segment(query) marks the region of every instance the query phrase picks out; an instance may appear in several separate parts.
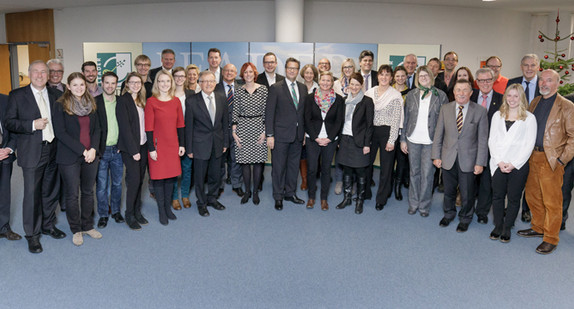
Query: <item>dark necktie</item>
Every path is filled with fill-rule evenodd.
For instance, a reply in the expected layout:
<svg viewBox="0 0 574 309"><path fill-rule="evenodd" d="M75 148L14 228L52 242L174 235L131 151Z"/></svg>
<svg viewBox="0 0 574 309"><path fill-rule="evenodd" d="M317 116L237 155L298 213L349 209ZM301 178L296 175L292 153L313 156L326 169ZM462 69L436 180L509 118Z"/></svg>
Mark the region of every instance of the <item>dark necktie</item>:
<svg viewBox="0 0 574 309"><path fill-rule="evenodd" d="M233 103L233 98L234 96L233 89L231 85L227 85L229 88L227 92L227 102L228 106L231 106Z"/></svg>
<svg viewBox="0 0 574 309"><path fill-rule="evenodd" d="M457 127L458 133L461 133L463 124L463 108L465 107L458 105L459 109L456 120Z"/></svg>
<svg viewBox="0 0 574 309"><path fill-rule="evenodd" d="M526 100L527 100L529 104L530 102L529 86L529 84L530 82L525 80L525 84L526 84L525 90Z"/></svg>

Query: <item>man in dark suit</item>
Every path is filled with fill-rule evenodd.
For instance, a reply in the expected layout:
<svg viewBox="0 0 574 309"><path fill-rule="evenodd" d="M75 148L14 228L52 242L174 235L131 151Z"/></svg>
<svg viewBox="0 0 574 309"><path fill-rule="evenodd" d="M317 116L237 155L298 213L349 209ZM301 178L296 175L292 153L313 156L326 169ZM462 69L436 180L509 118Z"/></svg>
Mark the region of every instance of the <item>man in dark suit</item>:
<svg viewBox="0 0 574 309"><path fill-rule="evenodd" d="M228 111L225 96L218 92L214 92L216 84L215 75L209 71L202 71L199 76L199 81L202 91L186 98L185 127L186 149L188 156L194 160L194 179L199 215L204 216L210 216L206 206L210 206L217 210L225 210L224 206L217 201L218 193L221 182L221 175L220 171L222 156L229 146ZM207 196L204 189L204 181L207 174L208 180L208 191Z"/></svg>
<svg viewBox="0 0 574 309"><path fill-rule="evenodd" d="M442 80L447 87L447 91L444 92L448 94L448 91L454 87L454 82L456 78L455 74L458 63L458 54L453 51L448 51L443 58L445 70L437 75L440 80Z"/></svg>
<svg viewBox="0 0 574 309"><path fill-rule="evenodd" d="M284 80L284 76L281 75L275 72L277 65L277 60L276 55L272 52L267 52L263 58L263 63L265 71L257 76L256 83L264 85L268 88L275 83Z"/></svg>
<svg viewBox="0 0 574 309"><path fill-rule="evenodd" d="M210 48L208 52L208 60L209 66L208 70L212 72L215 75L216 79L215 79L219 84L223 79L222 70L220 66L222 58L221 57L221 53L219 49L215 48Z"/></svg>
<svg viewBox="0 0 574 309"><path fill-rule="evenodd" d="M535 97L540 96L540 91L538 83L538 74L540 67L540 60L536 54L527 54L522 57L521 63L521 69L524 75L514 78L510 79L507 84L507 87L513 84L522 84L523 88L524 88L526 97L529 103L530 104Z"/></svg>
<svg viewBox="0 0 574 309"><path fill-rule="evenodd" d="M6 238L9 240L20 240L21 236L11 230L10 223L11 193L11 179L13 162L15 161L16 157L14 153L16 149L16 139L11 135L9 130L5 126L5 118L8 101L8 96L0 93L0 196L3 196L0 200L0 238Z"/></svg>
<svg viewBox="0 0 574 309"><path fill-rule="evenodd" d="M149 74L151 81L152 85L155 81L155 78L158 72L162 70L163 69L171 73L172 73L173 66L175 65L175 52L171 49L164 49L161 54L161 60L162 66L149 70ZM139 74L139 69L138 72Z"/></svg>
<svg viewBox="0 0 574 309"><path fill-rule="evenodd" d="M457 228L457 232L466 232L473 218L475 195L475 176L480 175L487 164L488 150L488 121L486 109L480 105L469 102L472 91L472 84L467 80L461 79L456 82L454 89L455 101L446 104L441 107L433 141L431 156L434 165L443 170L444 190L444 201L443 205L444 215L439 224L442 228L448 226L454 219L457 213L455 202L458 186L461 192L462 206L459 213L460 222Z"/></svg>
<svg viewBox="0 0 574 309"><path fill-rule="evenodd" d="M372 69L374 61L374 55L372 51L367 50L363 50L359 57L359 62L360 68L359 73L363 76L364 80L364 92L371 88L378 85L378 80L377 71L373 70Z"/></svg>
<svg viewBox="0 0 574 309"><path fill-rule="evenodd" d="M409 89L411 89L415 88L415 72L418 64L417 61L417 56L413 54L407 54L404 59L403 64L407 72L407 85Z"/></svg>
<svg viewBox="0 0 574 309"><path fill-rule="evenodd" d="M117 145L119 137L119 128L116 115L117 96L115 94L117 86L118 77L114 72L108 71L102 75L102 86L104 93L95 98L97 106L96 113L97 111L101 132L98 153L100 156L96 186L97 208L99 219L97 226L100 228L106 227L109 217L109 211L111 206L112 218L118 223L126 222L120 213L121 203L123 171L123 161ZM108 199L108 185L111 189L111 198Z"/></svg>
<svg viewBox="0 0 574 309"><path fill-rule="evenodd" d="M52 122L52 113L55 109L56 99L50 88L45 87L48 77L48 67L43 61L33 61L29 67L30 85L14 90L10 93L6 121L6 128L16 134L18 151L18 165L22 167L24 182L23 217L23 225L30 253L39 253L43 250L40 241L40 233L52 236L57 239L65 238L66 234L55 227L56 220L55 211L57 205L60 185L55 158L56 152L56 142Z"/></svg>
<svg viewBox="0 0 574 309"><path fill-rule="evenodd" d="M272 152L272 175L273 195L275 202L275 210L283 210L283 199L299 204L304 204L304 201L296 196L297 181L301 151L304 138L304 107L307 88L296 80L300 67L300 62L294 58L288 58L285 63L286 79L271 86L266 104L265 121L267 144Z"/></svg>
<svg viewBox="0 0 574 309"><path fill-rule="evenodd" d="M235 147L233 147L235 142L231 134L231 121L232 117L234 96L235 92L239 86L235 79L237 76L237 68L232 64L226 64L223 69L223 80L216 86L215 91L226 97L226 101L228 108L228 114L229 124L225 129L229 131L229 137L230 139L229 143L230 147L224 156L222 162L222 179L225 179L226 171L227 170L227 179L226 182L232 185L233 190L238 196L242 197L244 193L242 189L242 168L240 164L237 164L235 156ZM223 191L224 184L222 181L220 191ZM227 169L225 168L227 162Z"/></svg>
<svg viewBox="0 0 574 309"><path fill-rule="evenodd" d="M540 62L539 57L535 54L525 54L521 61L521 68L523 76L510 79L507 84L507 87L513 84L521 84L525 91L526 98L530 104L535 97L540 96L540 91L538 81L538 74L540 67ZM521 221L526 222L531 222L531 213L523 193Z"/></svg>
<svg viewBox="0 0 574 309"><path fill-rule="evenodd" d="M434 81L434 86L439 89L446 93L447 93L447 86L441 78L438 77L441 66L441 62L438 58L434 57L427 62L427 66L432 72L435 78Z"/></svg>
<svg viewBox="0 0 574 309"><path fill-rule="evenodd" d="M489 68L480 68L475 75L479 89L474 89L470 99L471 102L475 102L487 109L487 114L490 128L490 122L494 113L498 110L502 103L503 95L493 90L493 87L495 79L495 73ZM488 221L488 216L492 203L491 173L488 165L486 165L482 174L477 177L479 182L478 197L478 202L476 207L476 211L478 223L486 224Z"/></svg>
<svg viewBox="0 0 574 309"><path fill-rule="evenodd" d="M54 88L58 90L63 93L66 89L66 85L62 81L64 74L64 69L63 62L59 59L50 59L47 63L49 70L49 78L47 84L48 87Z"/></svg>

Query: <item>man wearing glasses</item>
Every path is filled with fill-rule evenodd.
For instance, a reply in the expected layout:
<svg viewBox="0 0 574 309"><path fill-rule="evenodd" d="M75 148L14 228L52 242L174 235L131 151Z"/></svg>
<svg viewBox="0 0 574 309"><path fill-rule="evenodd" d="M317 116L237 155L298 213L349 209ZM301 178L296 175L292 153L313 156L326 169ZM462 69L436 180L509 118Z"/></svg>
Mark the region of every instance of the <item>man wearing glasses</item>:
<svg viewBox="0 0 574 309"><path fill-rule="evenodd" d="M263 63L265 71L257 76L256 83L264 85L268 88L275 83L284 80L285 77L275 72L277 65L277 60L276 55L272 52L267 52L263 58Z"/></svg>
<svg viewBox="0 0 574 309"><path fill-rule="evenodd" d="M49 78L47 84L48 87L56 89L63 93L66 89L66 85L62 82L64 70L63 64L60 59L50 59L47 63L49 70Z"/></svg>
<svg viewBox="0 0 574 309"><path fill-rule="evenodd" d="M186 152L189 158L194 159L194 181L199 215L206 217L210 215L206 206L210 206L217 210L222 210L226 209L217 199L221 181L221 158L229 146L228 113L228 107L225 96L218 92L214 91L216 84L215 74L210 71L202 71L199 75L199 81L202 91L186 98L185 123ZM207 195L204 188L204 182L206 175L208 188Z"/></svg>
<svg viewBox="0 0 574 309"><path fill-rule="evenodd" d="M500 74L502 66L502 60L497 56L490 56L486 61L486 67L491 69L494 74L494 78L493 89L497 92L503 94L507 86L509 80L505 77Z"/></svg>
<svg viewBox="0 0 574 309"><path fill-rule="evenodd" d="M283 199L298 204L304 204L304 201L296 196L297 181L301 151L304 139L303 114L307 91L306 86L296 81L300 67L300 63L297 59L289 57L285 63L286 79L270 87L266 104L265 121L267 144L272 153L272 175L273 197L275 201L275 210L283 210Z"/></svg>
<svg viewBox="0 0 574 309"><path fill-rule="evenodd" d="M495 91L493 88L495 77L495 73L489 68L482 68L476 71L476 82L478 85L479 89L474 89L470 99L470 101L474 102L486 108L490 129L490 122L494 114L499 108L502 103L503 95ZM491 175L488 163L484 168L483 174L479 175L478 202L476 208L477 219L478 223L486 224L488 221L488 216L492 203ZM490 154L487 159L490 160Z"/></svg>

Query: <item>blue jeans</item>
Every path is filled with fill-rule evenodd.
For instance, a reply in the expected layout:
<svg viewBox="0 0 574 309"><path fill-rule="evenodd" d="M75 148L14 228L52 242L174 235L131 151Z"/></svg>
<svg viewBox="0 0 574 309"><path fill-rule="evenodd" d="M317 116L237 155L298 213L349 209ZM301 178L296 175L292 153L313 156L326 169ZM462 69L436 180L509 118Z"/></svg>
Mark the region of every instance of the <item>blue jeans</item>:
<svg viewBox="0 0 574 309"><path fill-rule="evenodd" d="M123 163L122 158L116 146L107 146L103 156L101 157L98 171L96 187L97 205L98 215L101 217L108 217L108 205L111 205L112 214L120 213L122 191ZM111 178L111 198L108 200L109 181Z"/></svg>
<svg viewBox="0 0 574 309"><path fill-rule="evenodd" d="M182 171L181 178L181 194L182 198L189 198L190 190L192 175L192 159L185 155L181 157L181 167ZM172 200L179 200L177 181L176 181L173 189Z"/></svg>

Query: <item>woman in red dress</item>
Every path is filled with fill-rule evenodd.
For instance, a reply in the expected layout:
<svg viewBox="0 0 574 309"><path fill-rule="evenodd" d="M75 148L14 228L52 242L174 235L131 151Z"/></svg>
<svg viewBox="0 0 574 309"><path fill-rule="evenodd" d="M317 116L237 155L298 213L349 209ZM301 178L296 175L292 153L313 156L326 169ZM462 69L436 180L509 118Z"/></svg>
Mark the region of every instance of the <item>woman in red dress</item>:
<svg viewBox="0 0 574 309"><path fill-rule="evenodd" d="M158 206L159 220L162 225L168 225L168 219L175 220L176 218L171 209L171 198L176 177L181 174L180 157L185 153L183 137L184 119L180 100L174 96L175 88L174 80L169 72L162 70L156 76L151 96L147 101L145 109L145 128L149 153L149 171Z"/></svg>

